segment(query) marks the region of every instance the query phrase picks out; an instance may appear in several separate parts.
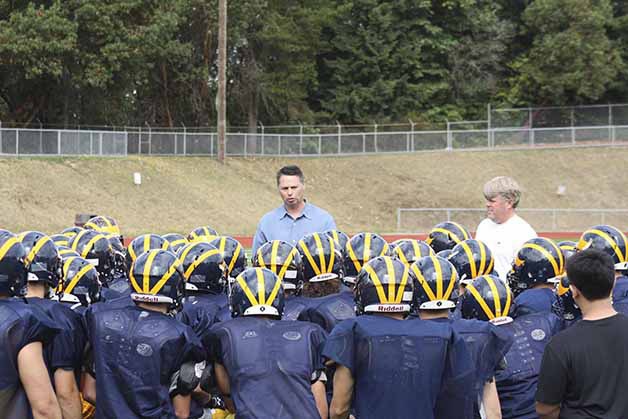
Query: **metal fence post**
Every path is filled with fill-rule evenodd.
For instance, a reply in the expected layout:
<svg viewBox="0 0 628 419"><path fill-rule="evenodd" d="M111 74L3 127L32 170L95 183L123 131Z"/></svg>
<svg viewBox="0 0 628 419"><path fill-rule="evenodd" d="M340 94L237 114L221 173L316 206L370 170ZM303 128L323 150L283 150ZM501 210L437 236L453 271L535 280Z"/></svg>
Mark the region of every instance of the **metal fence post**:
<svg viewBox="0 0 628 419"><path fill-rule="evenodd" d="M39 154L43 155L43 134L42 125L41 121L37 120L39 121L39 133L40 145Z"/></svg>
<svg viewBox="0 0 628 419"><path fill-rule="evenodd" d="M487 136L488 148L492 148L491 128L491 106L489 102L487 105Z"/></svg>
<svg viewBox="0 0 628 419"><path fill-rule="evenodd" d="M401 229L401 208L397 208L397 231L400 231Z"/></svg>
<svg viewBox="0 0 628 419"><path fill-rule="evenodd" d="M19 136L20 130L18 129L14 130L16 131L16 156L19 155Z"/></svg>
<svg viewBox="0 0 628 419"><path fill-rule="evenodd" d="M446 211L447 219L447 221L451 221L451 209L448 208Z"/></svg>
<svg viewBox="0 0 628 419"><path fill-rule="evenodd" d="M414 130L415 124L410 118L409 121L411 125L410 142L408 149L408 150L413 152L415 151L414 138Z"/></svg>
<svg viewBox="0 0 628 419"><path fill-rule="evenodd" d="M447 119L446 125L447 123L447 143L446 150L448 151L452 151L453 147L453 141L451 129L451 125L449 121Z"/></svg>
<svg viewBox="0 0 628 419"><path fill-rule="evenodd" d="M139 126L138 139L138 155L139 155L143 154L141 152L141 125Z"/></svg>
<svg viewBox="0 0 628 419"><path fill-rule="evenodd" d="M280 134L278 134L278 155L282 155L281 149L282 147L282 135Z"/></svg>
<svg viewBox="0 0 628 419"><path fill-rule="evenodd" d="M341 152L341 140L342 130L341 125L338 120L336 120L337 130L337 154L340 154Z"/></svg>
<svg viewBox="0 0 628 419"><path fill-rule="evenodd" d="M248 139L248 133L245 133L244 142L244 156L247 157Z"/></svg>
<svg viewBox="0 0 628 419"><path fill-rule="evenodd" d="M214 156L214 134L212 133L210 133L210 155Z"/></svg>
<svg viewBox="0 0 628 419"><path fill-rule="evenodd" d="M322 155L322 137L320 133L318 136L318 154L319 156Z"/></svg>
<svg viewBox="0 0 628 419"><path fill-rule="evenodd" d="M262 127L261 140L261 155L265 155L265 136L263 132L263 128Z"/></svg>
<svg viewBox="0 0 628 419"><path fill-rule="evenodd" d="M183 127L183 133L184 131L183 140L183 153L184 157L186 155L187 139L187 130L186 126L182 123Z"/></svg>
<svg viewBox="0 0 628 419"><path fill-rule="evenodd" d="M363 144L362 151L364 155L366 152L366 137L365 133L362 133L362 146Z"/></svg>
<svg viewBox="0 0 628 419"><path fill-rule="evenodd" d="M3 136L2 122L0 119L0 154L4 153L3 152L3 140L2 136Z"/></svg>
<svg viewBox="0 0 628 419"><path fill-rule="evenodd" d="M376 123L374 123L374 150L376 154L378 151L378 124Z"/></svg>
<svg viewBox="0 0 628 419"><path fill-rule="evenodd" d="M99 150L98 155L101 156L102 156L102 143L103 131L99 132Z"/></svg>
<svg viewBox="0 0 628 419"><path fill-rule="evenodd" d="M57 132L57 150L58 150L57 154L60 155L61 155L61 132L59 129Z"/></svg>
<svg viewBox="0 0 628 419"><path fill-rule="evenodd" d="M151 155L152 153L152 130L150 125L145 121L146 126L148 127L149 133L149 139L148 150L148 154Z"/></svg>

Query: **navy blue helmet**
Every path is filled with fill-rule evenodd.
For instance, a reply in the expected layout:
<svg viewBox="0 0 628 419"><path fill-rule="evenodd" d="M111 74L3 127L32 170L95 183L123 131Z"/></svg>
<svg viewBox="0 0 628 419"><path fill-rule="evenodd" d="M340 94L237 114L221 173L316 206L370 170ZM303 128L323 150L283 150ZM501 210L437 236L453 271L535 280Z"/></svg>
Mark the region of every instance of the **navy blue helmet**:
<svg viewBox="0 0 628 419"><path fill-rule="evenodd" d="M244 270L230 285L229 300L232 317L260 315L270 316L281 319L284 309L284 294L282 289L281 280L275 273L265 268L255 267Z"/></svg>

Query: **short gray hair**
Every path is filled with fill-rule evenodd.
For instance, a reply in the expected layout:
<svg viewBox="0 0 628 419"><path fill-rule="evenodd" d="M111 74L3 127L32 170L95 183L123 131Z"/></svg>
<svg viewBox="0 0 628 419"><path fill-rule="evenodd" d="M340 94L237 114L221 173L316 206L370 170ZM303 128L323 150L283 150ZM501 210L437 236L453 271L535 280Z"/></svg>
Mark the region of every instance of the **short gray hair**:
<svg viewBox="0 0 628 419"><path fill-rule="evenodd" d="M506 176L499 176L490 180L484 184L483 191L484 196L487 200L491 200L500 195L506 200L512 204L513 208L517 207L519 203L521 195L521 189L518 183L513 178Z"/></svg>

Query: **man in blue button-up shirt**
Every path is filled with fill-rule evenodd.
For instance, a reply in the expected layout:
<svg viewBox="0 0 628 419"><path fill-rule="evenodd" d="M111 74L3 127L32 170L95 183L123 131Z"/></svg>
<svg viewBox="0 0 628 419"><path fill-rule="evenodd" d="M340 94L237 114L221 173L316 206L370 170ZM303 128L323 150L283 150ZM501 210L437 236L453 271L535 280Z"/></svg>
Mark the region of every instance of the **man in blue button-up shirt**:
<svg viewBox="0 0 628 419"><path fill-rule="evenodd" d="M295 246L304 235L315 232L322 232L336 228L333 217L326 211L307 202L304 198L304 175L299 167L292 165L283 167L277 172L277 185L284 204L264 215L258 224L256 233L254 237L252 250L254 255L260 246L269 241L276 240L283 240Z"/></svg>

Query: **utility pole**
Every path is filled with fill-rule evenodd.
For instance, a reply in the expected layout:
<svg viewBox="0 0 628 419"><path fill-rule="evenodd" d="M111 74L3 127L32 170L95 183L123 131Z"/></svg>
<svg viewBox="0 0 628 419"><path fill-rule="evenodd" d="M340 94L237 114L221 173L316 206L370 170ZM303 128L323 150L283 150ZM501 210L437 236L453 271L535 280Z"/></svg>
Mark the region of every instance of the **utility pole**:
<svg viewBox="0 0 628 419"><path fill-rule="evenodd" d="M219 26L218 41L219 45L218 58L218 88L217 109L218 119L217 123L218 135L218 160L223 164L225 160L226 112L226 73L227 51L226 47L227 29L227 0L219 0Z"/></svg>

